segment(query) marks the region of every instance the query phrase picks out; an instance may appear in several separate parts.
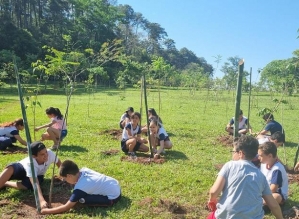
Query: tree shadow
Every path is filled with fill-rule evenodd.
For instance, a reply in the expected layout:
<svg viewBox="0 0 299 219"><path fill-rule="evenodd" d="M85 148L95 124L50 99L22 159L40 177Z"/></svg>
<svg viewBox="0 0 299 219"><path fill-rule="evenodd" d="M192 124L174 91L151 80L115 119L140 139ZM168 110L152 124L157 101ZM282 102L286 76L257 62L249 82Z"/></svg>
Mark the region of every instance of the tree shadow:
<svg viewBox="0 0 299 219"><path fill-rule="evenodd" d="M82 152L88 152L88 150L84 147L76 145L61 145L59 148L59 149L61 152L66 151Z"/></svg>
<svg viewBox="0 0 299 219"><path fill-rule="evenodd" d="M180 151L170 150L166 150L165 158L168 160L175 160L179 159L184 160L188 160L188 158L184 153Z"/></svg>
<svg viewBox="0 0 299 219"><path fill-rule="evenodd" d="M297 147L298 145L298 143L294 142L285 142L285 147Z"/></svg>

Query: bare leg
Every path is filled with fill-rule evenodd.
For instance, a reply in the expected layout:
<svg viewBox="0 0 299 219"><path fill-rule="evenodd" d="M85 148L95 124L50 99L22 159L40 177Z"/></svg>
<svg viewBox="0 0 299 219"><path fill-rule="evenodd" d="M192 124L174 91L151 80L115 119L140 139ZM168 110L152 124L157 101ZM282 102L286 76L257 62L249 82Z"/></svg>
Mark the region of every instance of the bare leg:
<svg viewBox="0 0 299 219"><path fill-rule="evenodd" d="M129 151L129 152L133 152L134 150L134 148L136 144L136 139L128 139L130 140L126 141L126 146Z"/></svg>
<svg viewBox="0 0 299 219"><path fill-rule="evenodd" d="M19 182L7 181L5 184L6 187L14 188L16 189L23 190L27 190L27 189L24 185L23 186L21 182Z"/></svg>
<svg viewBox="0 0 299 219"><path fill-rule="evenodd" d="M171 149L173 145L171 141L164 141L164 148L167 149Z"/></svg>
<svg viewBox="0 0 299 219"><path fill-rule="evenodd" d="M139 151L144 152L148 152L149 151L149 147L147 146L142 143L139 148Z"/></svg>
<svg viewBox="0 0 299 219"><path fill-rule="evenodd" d="M10 179L13 174L14 170L12 166L8 166L8 167L4 169L0 175L0 188L4 187L6 182Z"/></svg>

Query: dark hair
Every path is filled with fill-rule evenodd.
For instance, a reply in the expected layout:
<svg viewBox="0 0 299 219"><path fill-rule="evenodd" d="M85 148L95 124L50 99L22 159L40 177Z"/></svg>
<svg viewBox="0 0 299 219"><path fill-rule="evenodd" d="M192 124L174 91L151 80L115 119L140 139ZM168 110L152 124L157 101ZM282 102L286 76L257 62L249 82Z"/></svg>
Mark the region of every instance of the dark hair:
<svg viewBox="0 0 299 219"><path fill-rule="evenodd" d="M161 123L156 119L152 119L152 121L151 119L149 123L153 123L154 124L160 128L161 128Z"/></svg>
<svg viewBox="0 0 299 219"><path fill-rule="evenodd" d="M262 151L263 151L263 153L267 155L272 154L273 158L276 158L277 156L277 149L276 145L272 142L266 142L262 144L261 144L258 149Z"/></svg>
<svg viewBox="0 0 299 219"><path fill-rule="evenodd" d="M130 118L132 119L135 115L136 116L139 118L140 121L141 117L141 114L139 112L135 112L133 113L132 113Z"/></svg>
<svg viewBox="0 0 299 219"><path fill-rule="evenodd" d="M5 122L1 124L0 123L0 127L4 127L17 126L24 126L24 122L22 118L17 118L19 119L15 119L14 121L9 122Z"/></svg>
<svg viewBox="0 0 299 219"><path fill-rule="evenodd" d="M153 115L156 119L157 120L161 123L162 123L162 119L161 118L156 112L154 108L150 108L149 107L148 112L152 114L152 117ZM154 118L150 117L149 120L152 120Z"/></svg>
<svg viewBox="0 0 299 219"><path fill-rule="evenodd" d="M124 112L128 113L129 111L134 112L134 108L132 107L128 107L126 111Z"/></svg>
<svg viewBox="0 0 299 219"><path fill-rule="evenodd" d="M243 112L240 108L239 115L243 115Z"/></svg>
<svg viewBox="0 0 299 219"><path fill-rule="evenodd" d="M46 113L47 115L54 114L56 116L57 116L58 119L62 120L63 118L63 116L58 108L50 107L46 109Z"/></svg>
<svg viewBox="0 0 299 219"><path fill-rule="evenodd" d="M60 168L59 173L60 176L65 177L68 175L66 174L76 175L79 171L79 169L76 163L71 160L66 160L61 164Z"/></svg>
<svg viewBox="0 0 299 219"><path fill-rule="evenodd" d="M258 149L259 144L257 139L256 139L252 136L242 135L244 136L239 137L234 144L237 151L241 151L244 153L245 157L247 160L251 160L256 156Z"/></svg>
<svg viewBox="0 0 299 219"><path fill-rule="evenodd" d="M278 131L274 133L269 137L273 140L277 140L277 142L280 142L285 143L285 137L284 133L280 132L282 131Z"/></svg>
<svg viewBox="0 0 299 219"><path fill-rule="evenodd" d="M270 120L274 120L274 117L272 113L268 113L264 115L263 118L265 121Z"/></svg>
<svg viewBox="0 0 299 219"><path fill-rule="evenodd" d="M37 156L38 152L39 152L47 147L42 143L43 142L37 141L32 143L31 143L30 147L31 149L32 155Z"/></svg>

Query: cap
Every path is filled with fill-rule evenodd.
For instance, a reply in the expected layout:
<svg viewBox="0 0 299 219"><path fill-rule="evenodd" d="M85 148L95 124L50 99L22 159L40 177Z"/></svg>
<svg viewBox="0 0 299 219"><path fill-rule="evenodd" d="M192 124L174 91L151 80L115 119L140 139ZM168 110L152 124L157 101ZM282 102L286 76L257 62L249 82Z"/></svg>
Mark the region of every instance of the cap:
<svg viewBox="0 0 299 219"><path fill-rule="evenodd" d="M44 149L45 148L47 147L42 143L43 142L37 141L30 144L32 145L30 145L31 149L32 155L35 155L36 156L38 152Z"/></svg>

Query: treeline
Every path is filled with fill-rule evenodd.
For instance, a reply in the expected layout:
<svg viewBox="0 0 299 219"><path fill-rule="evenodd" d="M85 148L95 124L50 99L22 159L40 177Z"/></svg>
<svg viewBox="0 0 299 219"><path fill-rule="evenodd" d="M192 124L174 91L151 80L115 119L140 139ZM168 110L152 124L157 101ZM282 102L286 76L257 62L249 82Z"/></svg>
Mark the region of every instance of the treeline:
<svg viewBox="0 0 299 219"><path fill-rule="evenodd" d="M129 5L118 5L108 0L1 0L0 5L0 81L7 83L14 81L13 56L15 57L23 79L29 81L33 78L48 81L59 79L65 80L70 79L90 84L97 83L105 83L114 84L120 87L137 84L144 71L153 85L158 83L168 86L186 86L194 88L207 86L213 75L213 67L204 58L199 57L187 48L177 49L174 40L168 37L166 30L159 24L150 22L142 14L137 12Z"/></svg>

